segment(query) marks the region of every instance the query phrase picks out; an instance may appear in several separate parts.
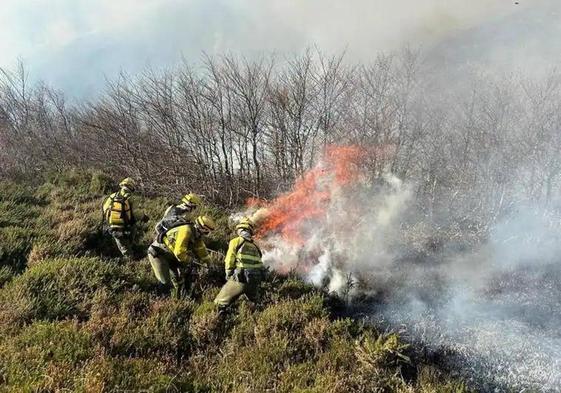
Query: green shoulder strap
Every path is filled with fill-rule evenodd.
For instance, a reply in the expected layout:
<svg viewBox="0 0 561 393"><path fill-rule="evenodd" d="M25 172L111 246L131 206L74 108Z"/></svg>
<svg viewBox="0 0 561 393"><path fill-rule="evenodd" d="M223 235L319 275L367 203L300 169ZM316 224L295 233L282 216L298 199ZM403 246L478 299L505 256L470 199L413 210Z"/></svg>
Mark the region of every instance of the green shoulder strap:
<svg viewBox="0 0 561 393"><path fill-rule="evenodd" d="M159 233L157 239L159 243L163 243L163 240L169 231L173 229L181 226L186 225L190 226L193 233L197 232L193 229L193 224L189 222L186 222L176 221L168 228L166 230ZM193 245L194 241L194 236L192 236L190 240L190 245Z"/></svg>
<svg viewBox="0 0 561 393"><path fill-rule="evenodd" d="M241 237L242 238L242 242L236 247L235 251L235 255L237 255L239 251L243 246L246 242L250 243L254 245L258 252L260 257L262 257L262 253L259 247L255 244L253 240L249 240L245 238Z"/></svg>

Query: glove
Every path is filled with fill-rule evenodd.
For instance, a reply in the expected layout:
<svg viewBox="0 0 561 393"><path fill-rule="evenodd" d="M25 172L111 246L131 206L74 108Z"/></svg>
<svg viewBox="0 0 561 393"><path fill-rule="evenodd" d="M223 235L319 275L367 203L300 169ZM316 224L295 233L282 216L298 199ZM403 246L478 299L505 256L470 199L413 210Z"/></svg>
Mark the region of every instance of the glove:
<svg viewBox="0 0 561 393"><path fill-rule="evenodd" d="M235 270L233 269L230 269L226 270L226 280L228 280L234 276L234 274Z"/></svg>

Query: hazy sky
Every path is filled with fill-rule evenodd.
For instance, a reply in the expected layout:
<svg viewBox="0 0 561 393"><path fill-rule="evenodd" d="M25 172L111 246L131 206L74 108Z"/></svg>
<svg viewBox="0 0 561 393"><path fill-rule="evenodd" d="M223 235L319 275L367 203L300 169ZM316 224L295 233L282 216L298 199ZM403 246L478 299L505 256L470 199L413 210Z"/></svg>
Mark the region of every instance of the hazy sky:
<svg viewBox="0 0 561 393"><path fill-rule="evenodd" d="M314 44L326 52L347 49L350 57L361 59L372 57L381 50L391 50L407 44L427 49L444 48L444 53L452 57L481 58L492 52L493 56L522 48L526 51L543 52L544 42L550 38L558 44L551 46L551 57L558 51L561 0L519 0L517 5L514 0L90 0L0 0L0 67L12 67L18 59L24 60L32 77L42 79L74 96L92 95L103 85L105 76L112 77L121 69L134 73L149 65L158 67L177 64L182 55L190 61L198 60L202 51L213 54L231 51L251 56L262 51L282 53L297 51ZM489 41L503 47L489 50Z"/></svg>

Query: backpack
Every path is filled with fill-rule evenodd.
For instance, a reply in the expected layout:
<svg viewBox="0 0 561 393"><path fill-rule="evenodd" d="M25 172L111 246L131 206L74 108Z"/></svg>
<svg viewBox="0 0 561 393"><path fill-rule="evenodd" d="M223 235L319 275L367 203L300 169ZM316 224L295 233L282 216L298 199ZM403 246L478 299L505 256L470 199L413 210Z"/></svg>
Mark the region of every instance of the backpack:
<svg viewBox="0 0 561 393"><path fill-rule="evenodd" d="M132 207L130 201L119 193L118 192L109 196L110 202L109 207L105 210L104 215L106 223L112 228L123 228L133 224L134 221L132 211Z"/></svg>
<svg viewBox="0 0 561 393"><path fill-rule="evenodd" d="M193 225L190 221L182 217L177 217L172 220L163 220L158 223L156 227L156 239L158 243L163 243L163 238L169 230L170 230L183 225Z"/></svg>
<svg viewBox="0 0 561 393"><path fill-rule="evenodd" d="M166 211L163 218L156 224L155 229L156 234L156 238L161 244L161 240L167 231L176 227L187 224L192 224L192 221L184 216L184 213L180 213L177 211L177 207L172 205Z"/></svg>

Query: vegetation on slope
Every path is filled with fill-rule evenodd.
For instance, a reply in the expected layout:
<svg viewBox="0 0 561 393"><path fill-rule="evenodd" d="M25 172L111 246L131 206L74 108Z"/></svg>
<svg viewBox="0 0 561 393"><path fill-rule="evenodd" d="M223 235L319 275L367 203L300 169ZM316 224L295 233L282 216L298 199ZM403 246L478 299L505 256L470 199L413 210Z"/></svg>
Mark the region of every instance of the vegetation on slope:
<svg viewBox="0 0 561 393"><path fill-rule="evenodd" d="M100 231L100 200L112 187L112 181L99 174L73 172L62 176L53 176L39 188L4 181L0 186L0 391L85 392L113 391L194 392L383 392L452 392L465 390L463 384L449 380L436 369L409 359L407 346L393 333L381 333L350 318L336 318L331 311L332 299L294 277L283 277L273 274L268 278L263 303L256 308L242 300L232 314L220 319L212 302L223 280L220 253L213 253L213 268L201 271L193 299L171 300L158 285L145 258L128 264L120 264L112 244ZM151 229L168 201L154 196L138 202L152 219L139 229L139 256L152 236ZM227 216L213 208L221 226L211 243L220 249L228 239Z"/></svg>

